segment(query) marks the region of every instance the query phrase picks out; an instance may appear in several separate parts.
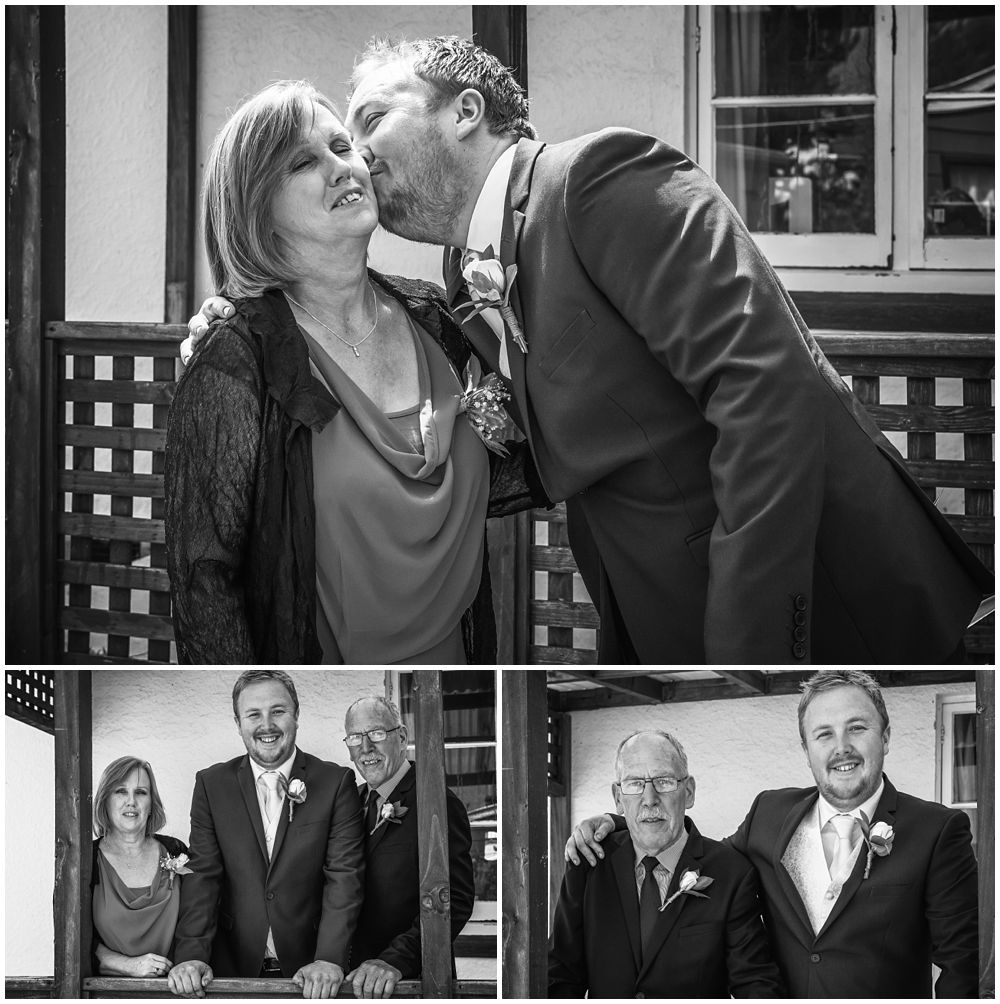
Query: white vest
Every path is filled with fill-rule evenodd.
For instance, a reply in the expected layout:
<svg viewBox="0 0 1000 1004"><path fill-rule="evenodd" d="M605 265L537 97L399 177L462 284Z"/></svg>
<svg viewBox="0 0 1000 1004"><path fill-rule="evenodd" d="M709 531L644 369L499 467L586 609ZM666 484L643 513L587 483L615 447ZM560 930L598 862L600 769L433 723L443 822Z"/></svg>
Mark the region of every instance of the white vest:
<svg viewBox="0 0 1000 1004"><path fill-rule="evenodd" d="M814 808L801 822L781 858L781 862L788 872L804 904L815 936L821 930L841 893L842 883L832 882L818 823L818 811ZM864 841L859 838L850 859L850 863L844 879L852 873Z"/></svg>

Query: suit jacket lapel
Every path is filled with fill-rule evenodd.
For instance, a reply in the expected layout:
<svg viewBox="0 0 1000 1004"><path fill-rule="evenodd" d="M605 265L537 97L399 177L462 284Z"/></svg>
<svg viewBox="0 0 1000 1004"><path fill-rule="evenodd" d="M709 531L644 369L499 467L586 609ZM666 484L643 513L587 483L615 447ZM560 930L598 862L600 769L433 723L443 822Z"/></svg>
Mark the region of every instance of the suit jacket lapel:
<svg viewBox="0 0 1000 1004"><path fill-rule="evenodd" d="M839 896L824 924L817 935L817 939L823 935L843 912L861 887L867 860L867 849L863 843L850 876L843 886ZM898 796L898 792L886 777L885 785L871 821L872 824L881 821L894 825Z"/></svg>
<svg viewBox="0 0 1000 1004"><path fill-rule="evenodd" d="M658 955L677 922L690 896L681 895L663 909L658 915L638 979L641 980ZM685 819L690 825L688 839L668 886L668 898L678 891L680 876L687 870L700 870L700 861L704 853L703 839L692 819ZM709 890L706 895L712 895Z"/></svg>
<svg viewBox="0 0 1000 1004"><path fill-rule="evenodd" d="M800 931L800 939L804 945L809 946L814 942L813 929L804 903L794 881L781 860L792 837L808 812L815 806L818 796L816 789L809 789L800 800L791 809L783 822L774 846L772 865L781 889L799 921Z"/></svg>
<svg viewBox="0 0 1000 1004"><path fill-rule="evenodd" d="M623 840L612 854L611 865L625 923L626 930L633 956L636 972L640 970L642 957L639 918L638 896L636 887L634 853L632 842L626 831Z"/></svg>
<svg viewBox="0 0 1000 1004"><path fill-rule="evenodd" d="M243 757L237 770L237 781L246 806L249 818L261 852L266 862L267 856L266 841L253 771L250 765L249 757Z"/></svg>
<svg viewBox="0 0 1000 1004"><path fill-rule="evenodd" d="M454 318L478 353L494 371L499 372L499 340L487 322L480 316L470 317L466 306L472 303L466 283L461 274L461 264L462 250L454 248L449 248L445 250L444 267L448 307Z"/></svg>
<svg viewBox="0 0 1000 1004"><path fill-rule="evenodd" d="M510 380L518 412L522 420L521 429L530 440L529 413L526 385L526 369L527 356L514 342L509 326L505 324L508 347L508 358L511 375ZM517 251L526 216L514 207L512 198L505 209L499 259L504 269L517 262ZM531 349L530 333L526 330L520 296L521 288L525 280L518 274L511 285L509 300L530 353ZM511 184L513 189L514 176L512 172ZM517 167L517 157L513 168Z"/></svg>
<svg viewBox="0 0 1000 1004"><path fill-rule="evenodd" d="M411 763L410 768L396 787L390 794L389 799L390 803L400 802L410 809L411 795L415 790L415 766ZM366 833L366 854L370 854L384 838L390 827L398 824L383 822L371 836Z"/></svg>
<svg viewBox="0 0 1000 1004"><path fill-rule="evenodd" d="M269 873L276 862L288 828L290 824L289 815L289 808L290 804L286 794L280 809L280 815L274 842L273 850L269 863ZM306 766L304 754L298 750L288 781L299 777L306 784ZM293 821L290 825L295 825Z"/></svg>

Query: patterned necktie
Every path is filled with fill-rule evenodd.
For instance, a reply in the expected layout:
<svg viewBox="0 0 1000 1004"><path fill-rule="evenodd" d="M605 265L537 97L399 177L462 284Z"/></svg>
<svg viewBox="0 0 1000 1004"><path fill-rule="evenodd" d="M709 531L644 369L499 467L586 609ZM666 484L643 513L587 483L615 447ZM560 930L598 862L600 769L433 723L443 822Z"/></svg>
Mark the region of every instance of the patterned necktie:
<svg viewBox="0 0 1000 1004"><path fill-rule="evenodd" d="M280 809L281 797L278 791L279 777L279 771L267 771L260 775L259 781L264 786L265 804L265 811L269 825L273 820Z"/></svg>
<svg viewBox="0 0 1000 1004"><path fill-rule="evenodd" d="M855 817L848 814L837 814L831 818L831 822L837 834L837 840L829 866L832 881L844 881L847 877L847 871L853 850L853 834L856 823Z"/></svg>
<svg viewBox="0 0 1000 1004"><path fill-rule="evenodd" d="M367 796L365 831L369 836L377 823L378 807L378 792L374 789L370 789Z"/></svg>
<svg viewBox="0 0 1000 1004"><path fill-rule="evenodd" d="M644 958L660 909L660 898L659 889L654 874L654 870L659 863L655 857L647 856L643 859L645 875L640 894L640 937Z"/></svg>

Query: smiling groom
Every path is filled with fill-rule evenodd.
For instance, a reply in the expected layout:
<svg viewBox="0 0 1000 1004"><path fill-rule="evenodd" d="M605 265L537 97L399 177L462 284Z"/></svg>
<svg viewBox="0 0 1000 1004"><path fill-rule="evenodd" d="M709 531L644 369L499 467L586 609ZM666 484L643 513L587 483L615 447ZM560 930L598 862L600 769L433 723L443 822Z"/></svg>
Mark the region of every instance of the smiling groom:
<svg viewBox="0 0 1000 1004"><path fill-rule="evenodd" d="M249 670L241 674L233 689L234 718L248 754L197 773L191 809L190 874L185 879L176 934L174 965L167 979L173 994L203 997L214 976L288 978L302 988L304 998L335 998L343 980L350 944L361 908L364 879L362 817L353 770L320 760L296 748L299 702L293 681L279 670Z"/></svg>

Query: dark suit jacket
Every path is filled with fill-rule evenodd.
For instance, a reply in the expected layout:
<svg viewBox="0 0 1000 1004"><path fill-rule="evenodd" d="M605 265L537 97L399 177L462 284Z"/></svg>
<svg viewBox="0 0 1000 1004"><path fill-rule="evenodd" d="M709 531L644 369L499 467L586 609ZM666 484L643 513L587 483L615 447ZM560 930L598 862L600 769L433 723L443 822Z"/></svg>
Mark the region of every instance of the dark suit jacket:
<svg viewBox="0 0 1000 1004"><path fill-rule="evenodd" d="M760 876L765 921L776 960L792 997L899 998L931 996L931 962L943 969L935 987L938 997L965 998L978 996L977 873L968 818L963 812L900 793L887 781L872 822L884 821L895 828L894 845L888 857L874 857L868 879L862 879L867 858L864 848L830 916L818 935L814 935L799 893L780 860L800 821L817 802L817 788L765 791L758 796L740 828L727 842L747 857Z"/></svg>
<svg viewBox="0 0 1000 1004"><path fill-rule="evenodd" d="M821 353L778 279L718 186L683 154L647 134L610 129L556 145L520 139L513 164L499 260L518 265L510 302L527 338L528 355L509 344L513 408L531 444L546 493L553 500L567 499L570 539L590 594L602 613L602 662L632 658L627 647L615 649L616 606L639 661L650 663L830 663L941 662L955 650L984 592L993 592L993 579L906 473L904 463ZM466 335L489 366L498 369L498 339L478 316L462 323ZM444 254L450 309L469 302L456 248Z"/></svg>
<svg viewBox="0 0 1000 1004"><path fill-rule="evenodd" d="M291 774L306 784L306 802L296 805L291 823L287 798L283 804L272 856L269 862L252 769L247 755L198 772L191 807L190 866L194 874L184 877L174 963L192 960L209 962L216 976L256 977L264 959L267 932L270 925L284 976L290 978L300 967L318 959L346 966L349 947L360 909L364 883L363 827L354 771L298 751Z"/></svg>
<svg viewBox="0 0 1000 1004"><path fill-rule="evenodd" d="M653 949L640 965L639 904L635 878L635 852L628 831L613 834L604 841L606 855L595 867L567 865L555 914L549 949L549 997L631 998L640 996L670 998L776 997L782 995L777 969L773 963L760 917L755 875L744 859L719 842L702 836L690 818L684 820L690 835L670 882L669 895L677 890L680 876L685 870L697 870L715 880L705 892L707 900L683 894L660 913L653 936Z"/></svg>
<svg viewBox="0 0 1000 1004"><path fill-rule="evenodd" d="M368 959L379 958L400 970L404 980L418 977L422 969L420 921L416 765L412 765L390 797L390 802L399 803L409 810L398 824L384 823L371 835L365 834L365 854L366 864L364 900L351 952L352 969ZM447 793L451 934L454 941L471 916L474 899L474 881L471 854L471 832L467 812L460 799L449 789ZM367 799L368 785L362 785L360 792L362 803Z"/></svg>

